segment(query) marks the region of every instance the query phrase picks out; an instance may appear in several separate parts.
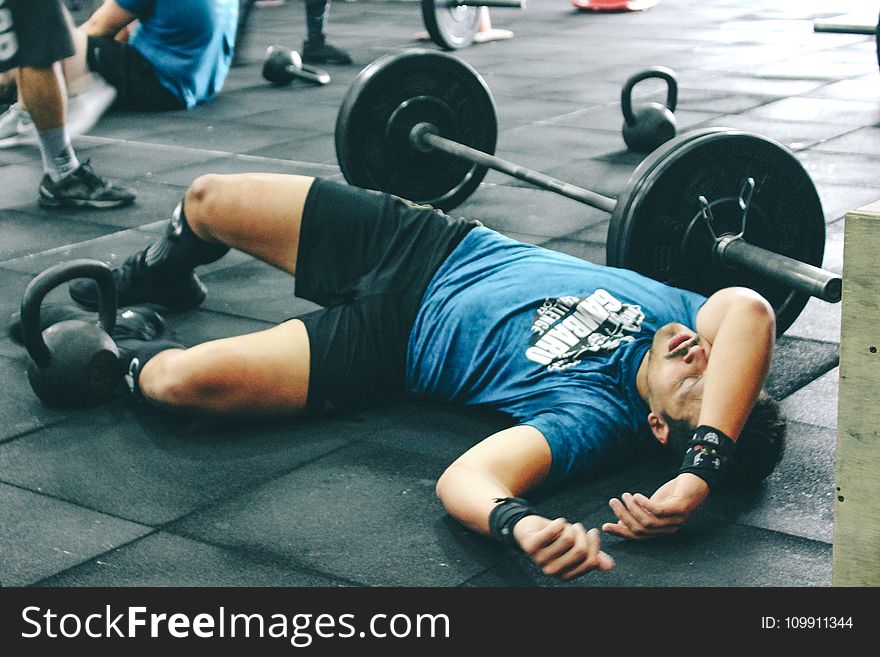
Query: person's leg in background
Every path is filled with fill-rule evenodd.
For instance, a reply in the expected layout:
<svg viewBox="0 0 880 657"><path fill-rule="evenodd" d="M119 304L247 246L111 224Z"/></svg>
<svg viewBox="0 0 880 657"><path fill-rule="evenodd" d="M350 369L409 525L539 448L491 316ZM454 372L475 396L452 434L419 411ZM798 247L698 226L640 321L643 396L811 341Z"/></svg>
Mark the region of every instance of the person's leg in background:
<svg viewBox="0 0 880 657"><path fill-rule="evenodd" d="M344 65L352 63L350 55L344 51L327 43L324 29L330 7L330 0L305 0L307 38L303 44L302 58L304 62L315 64L333 64Z"/></svg>
<svg viewBox="0 0 880 657"><path fill-rule="evenodd" d="M6 62L18 65L16 76L20 102L11 106L0 118L0 147L36 142L40 148L44 171L39 191L39 204L51 207L67 206L101 208L117 207L131 203L137 194L132 189L114 185L97 176L87 162L80 164L71 143L72 130L67 117L67 96L59 62L73 50L61 11L60 0L26 4L20 1L8 3L8 18L16 35L17 53Z"/></svg>

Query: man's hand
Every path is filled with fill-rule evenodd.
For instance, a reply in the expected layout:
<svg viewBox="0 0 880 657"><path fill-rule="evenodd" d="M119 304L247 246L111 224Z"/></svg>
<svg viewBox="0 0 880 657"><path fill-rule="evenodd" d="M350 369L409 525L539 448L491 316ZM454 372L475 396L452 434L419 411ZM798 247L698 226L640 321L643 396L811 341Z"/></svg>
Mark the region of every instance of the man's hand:
<svg viewBox="0 0 880 657"><path fill-rule="evenodd" d="M601 529L611 534L634 540L641 540L676 532L707 497L709 492L708 486L701 478L689 473L683 473L659 488L650 499L639 493L632 495L625 492L620 499L614 498L608 503L618 519L618 523L605 523Z"/></svg>
<svg viewBox="0 0 880 657"><path fill-rule="evenodd" d="M600 550L600 534L596 528L586 531L582 523L570 524L563 518L558 518L552 521L537 514L521 519L514 527L514 537L519 545L542 570L544 574L557 577L563 580L570 580L597 568L606 572L613 568L614 562L610 556Z"/></svg>

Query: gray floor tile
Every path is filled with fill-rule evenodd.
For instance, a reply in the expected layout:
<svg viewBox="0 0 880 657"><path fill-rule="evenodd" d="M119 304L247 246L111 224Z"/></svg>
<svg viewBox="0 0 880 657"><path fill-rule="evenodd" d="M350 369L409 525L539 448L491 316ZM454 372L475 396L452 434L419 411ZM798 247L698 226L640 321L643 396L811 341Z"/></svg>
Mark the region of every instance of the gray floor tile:
<svg viewBox="0 0 880 657"><path fill-rule="evenodd" d="M364 427L341 420L310 424L305 431L293 420L249 425L227 421L191 419L138 406L127 398L70 416L63 424L0 445L0 470L4 481L144 524L157 525L171 521L217 499L256 484L340 447L359 433L374 431L372 427Z"/></svg>
<svg viewBox="0 0 880 657"><path fill-rule="evenodd" d="M158 532L107 553L82 565L70 569L40 582L40 586L61 587L219 587L268 587L279 586L292 587L339 586L345 583L304 570L297 570L294 565L277 560L265 558L253 551L243 552L210 545L163 532Z"/></svg>
<svg viewBox="0 0 880 657"><path fill-rule="evenodd" d="M43 578L114 549L147 533L149 528L83 508L49 497L0 483L0 503L3 509L3 521L0 525L0 551L3 555L0 565L0 582L4 586L26 586Z"/></svg>
<svg viewBox="0 0 880 657"><path fill-rule="evenodd" d="M448 518L434 495L434 480L443 464L422 455L361 443L340 451L255 490L171 526L171 531L243 551L256 546L280 559L288 560L364 584L384 586L446 586L458 584L483 570L494 559L498 548L478 539ZM351 527L359 528L353 538Z"/></svg>

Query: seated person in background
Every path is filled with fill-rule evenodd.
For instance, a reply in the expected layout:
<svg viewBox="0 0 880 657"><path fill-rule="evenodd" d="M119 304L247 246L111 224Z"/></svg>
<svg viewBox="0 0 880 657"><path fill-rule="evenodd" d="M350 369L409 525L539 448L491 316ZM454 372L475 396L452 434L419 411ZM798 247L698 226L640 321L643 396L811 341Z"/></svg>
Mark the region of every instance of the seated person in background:
<svg viewBox="0 0 880 657"><path fill-rule="evenodd" d="M293 416L329 408L356 408L389 403L405 395L496 409L510 415L515 425L480 441L446 469L435 488L447 511L470 529L521 549L547 574L568 580L594 569L611 570L613 559L600 550L600 531L536 513L521 496L634 458L657 441L684 459L679 472L651 496L625 493L609 502L618 522L603 525L607 533L637 540L676 532L712 491L728 483L757 485L776 467L783 445L784 423L778 404L762 391L775 341L775 315L767 300L748 288L728 287L708 297L666 285L628 270L600 266L545 248L519 243L481 225L385 194L302 176L267 174L205 175L191 184L162 237L113 271L120 304L154 303L179 309L200 305L207 292L193 268L216 261L234 247L295 276L296 295L325 307L261 332L207 342L187 349L154 332L153 321L115 333L124 369L119 374L135 397L160 407L221 414ZM86 306L98 306L96 283L80 280L70 284L71 297Z"/></svg>
<svg viewBox="0 0 880 657"><path fill-rule="evenodd" d="M0 6L0 23L7 27L0 36L0 71L14 70L19 102L12 104L0 117L0 148L24 144L39 144L44 174L39 187L38 203L47 207L76 207L109 208L130 204L137 194L132 189L115 185L97 175L86 161L80 164L71 142L71 136L89 130L114 98L113 90L95 79L88 79L88 86L94 90L74 97L69 104L59 62L73 53L73 46L60 0L8 0Z"/></svg>
<svg viewBox="0 0 880 657"><path fill-rule="evenodd" d="M65 63L65 74L68 80L74 80L89 71L98 73L118 90L118 105L124 109L144 110L189 109L214 97L222 88L230 67L234 46L238 8L236 0L106 0L98 10L73 33L77 54ZM117 35L137 21L128 39L116 39Z"/></svg>

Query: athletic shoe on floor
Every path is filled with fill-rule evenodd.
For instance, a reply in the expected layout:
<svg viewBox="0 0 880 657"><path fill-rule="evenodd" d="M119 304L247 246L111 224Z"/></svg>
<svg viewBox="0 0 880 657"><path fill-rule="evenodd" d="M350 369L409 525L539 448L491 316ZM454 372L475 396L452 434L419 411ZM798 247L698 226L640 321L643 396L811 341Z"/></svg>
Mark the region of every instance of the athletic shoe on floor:
<svg viewBox="0 0 880 657"><path fill-rule="evenodd" d="M153 303L177 310L191 309L201 304L206 295L206 288L194 272L189 272L170 280L163 280L151 275L144 263L146 249L126 259L121 267L113 269L112 273L117 292L117 302L120 307L143 303ZM69 294L77 303L95 310L98 306L99 298L97 285L94 280L78 279L69 284Z"/></svg>
<svg viewBox="0 0 880 657"><path fill-rule="evenodd" d="M83 207L101 209L119 207L132 203L136 197L136 192L131 188L114 184L96 175L87 159L69 175L57 182L52 181L48 175L44 175L40 185L38 203L45 207Z"/></svg>
<svg viewBox="0 0 880 657"><path fill-rule="evenodd" d="M38 140L37 131L27 112L20 104L14 102L0 117L0 149L25 144L36 144Z"/></svg>
<svg viewBox="0 0 880 657"><path fill-rule="evenodd" d="M314 64L325 64L346 65L352 63L352 59L348 53L325 42L313 42L306 40L303 44L302 60L307 63Z"/></svg>

